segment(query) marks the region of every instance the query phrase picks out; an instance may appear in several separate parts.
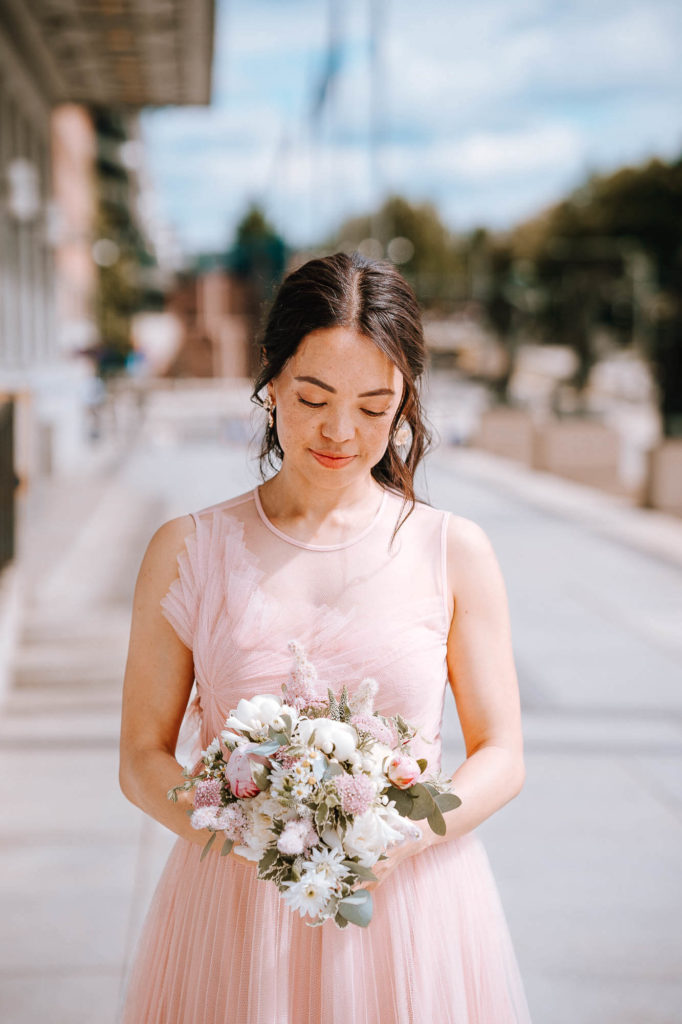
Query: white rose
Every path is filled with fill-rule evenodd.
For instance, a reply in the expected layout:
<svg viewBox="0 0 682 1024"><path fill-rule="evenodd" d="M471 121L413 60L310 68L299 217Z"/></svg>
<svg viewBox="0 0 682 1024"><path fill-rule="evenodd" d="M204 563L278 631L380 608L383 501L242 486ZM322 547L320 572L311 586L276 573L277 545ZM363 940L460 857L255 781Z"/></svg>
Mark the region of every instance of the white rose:
<svg viewBox="0 0 682 1024"><path fill-rule="evenodd" d="M393 757L394 752L389 746L378 741L374 741L368 750L361 752L362 769L374 778L384 775L388 762Z"/></svg>
<svg viewBox="0 0 682 1024"><path fill-rule="evenodd" d="M358 857L360 864L366 867L370 867L374 865L380 856L392 843L401 842L404 837L402 832L397 830L390 822L390 815L384 815L376 809L371 809L358 816L346 831L343 842L345 849L350 856Z"/></svg>

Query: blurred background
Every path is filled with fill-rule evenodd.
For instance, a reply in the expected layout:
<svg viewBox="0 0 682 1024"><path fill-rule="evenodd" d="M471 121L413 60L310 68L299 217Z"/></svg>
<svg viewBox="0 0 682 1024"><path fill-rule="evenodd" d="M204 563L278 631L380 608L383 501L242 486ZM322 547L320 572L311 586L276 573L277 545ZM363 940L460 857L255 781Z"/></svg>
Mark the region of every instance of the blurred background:
<svg viewBox="0 0 682 1024"><path fill-rule="evenodd" d="M535 1024L680 1024L682 1003L679 863L682 850L682 8L668 0L587 2L395 0L0 0L0 788L3 810L0 838L0 1013L6 1021L113 1022L143 915L174 836L125 801L117 783L121 691L135 578L147 542L164 520L239 493L258 482L255 449L265 416L249 400L259 324L283 275L313 256L352 249L393 262L413 286L422 306L429 357L423 399L438 442L420 477L422 497L480 522L494 543L507 583L525 728L527 781L522 794L480 828L501 891ZM463 754L454 702L448 701L444 766L454 771ZM21 786L34 752L48 776Z"/></svg>

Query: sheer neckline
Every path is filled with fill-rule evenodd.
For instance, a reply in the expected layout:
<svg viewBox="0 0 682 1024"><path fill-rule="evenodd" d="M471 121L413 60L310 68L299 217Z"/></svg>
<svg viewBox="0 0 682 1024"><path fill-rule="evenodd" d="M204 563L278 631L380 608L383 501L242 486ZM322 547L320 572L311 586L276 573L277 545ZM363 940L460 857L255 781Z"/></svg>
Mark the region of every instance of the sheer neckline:
<svg viewBox="0 0 682 1024"><path fill-rule="evenodd" d="M312 544L290 536L282 531L271 522L265 512L260 497L258 484L252 492L259 517L265 526L276 535L285 541L294 545L308 550L323 551L331 551L346 548L358 542L369 534L379 520L387 504L388 492L386 488L383 489L381 501L377 510L373 517L360 533L346 541L329 545Z"/></svg>

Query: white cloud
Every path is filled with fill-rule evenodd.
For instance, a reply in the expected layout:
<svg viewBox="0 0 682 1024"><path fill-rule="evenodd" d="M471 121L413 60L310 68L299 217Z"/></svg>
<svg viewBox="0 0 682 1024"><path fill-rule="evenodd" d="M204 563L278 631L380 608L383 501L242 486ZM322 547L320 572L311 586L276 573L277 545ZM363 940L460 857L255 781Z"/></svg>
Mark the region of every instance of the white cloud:
<svg viewBox="0 0 682 1024"><path fill-rule="evenodd" d="M450 224L508 226L575 186L587 169L608 168L655 153L674 156L682 145L682 116L680 112L682 9L670 0L651 0L645 5L627 0L576 0L559 6L551 0L481 0L475 6L460 0L393 0L383 6L387 18L380 49L384 72L378 95L385 138L379 152L379 180L371 179L371 69L368 62L367 0L348 0L340 7L345 25L348 57L313 137L306 120L323 63L326 40L326 5L314 0L236 0L220 7L215 106L144 115L150 165L166 198L165 205L194 246L225 246L249 199L260 197L282 230L295 242L311 240L350 214L369 210L379 188L436 201Z"/></svg>

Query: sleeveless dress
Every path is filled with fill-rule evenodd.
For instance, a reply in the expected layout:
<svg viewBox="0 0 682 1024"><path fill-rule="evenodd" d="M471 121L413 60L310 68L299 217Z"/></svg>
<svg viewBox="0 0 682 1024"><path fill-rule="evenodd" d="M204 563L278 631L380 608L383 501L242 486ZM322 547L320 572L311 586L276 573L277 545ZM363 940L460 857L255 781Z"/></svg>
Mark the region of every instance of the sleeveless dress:
<svg viewBox="0 0 682 1024"><path fill-rule="evenodd" d="M338 928L331 919L315 928L286 906L274 884L256 878L256 865L212 853L200 862L202 847L178 836L158 882L135 949L123 999L121 1024L528 1024L530 1016L505 916L485 849L473 830L405 859L373 892L374 914L368 927ZM350 541L329 545L309 544L288 536L267 519L257 488L192 514L196 525L178 556L178 574L160 604L164 615L194 657L196 693L185 714L175 753L181 764L194 764L241 697L267 692L280 695L292 664L287 642L297 638L318 671L320 686L352 689L367 675L379 683L375 709L387 715L398 713L420 729L412 745L414 756L428 758L427 772L441 770L441 722L448 685L446 647L451 614L445 576L447 513L419 501L391 543L391 535L402 508L402 496L385 488L372 521Z"/></svg>

